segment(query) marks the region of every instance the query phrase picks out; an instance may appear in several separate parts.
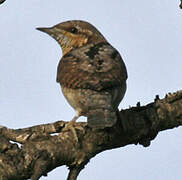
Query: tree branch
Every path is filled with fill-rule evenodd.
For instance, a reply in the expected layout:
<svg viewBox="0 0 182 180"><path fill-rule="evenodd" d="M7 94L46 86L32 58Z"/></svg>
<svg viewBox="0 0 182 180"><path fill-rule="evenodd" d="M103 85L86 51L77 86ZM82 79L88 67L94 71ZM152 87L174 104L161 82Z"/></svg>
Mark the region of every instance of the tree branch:
<svg viewBox="0 0 182 180"><path fill-rule="evenodd" d="M67 180L76 180L79 173L89 161L93 157L97 154L105 150L121 147L130 144L141 144L146 147L149 146L151 141L157 136L158 132L176 127L182 125L182 91L172 94L168 94L165 98L161 100L156 96L155 101L145 106L140 106L139 102L137 106L118 112L118 120L115 126L111 128L107 128L103 130L94 130L88 127L86 123L76 123L74 128L75 128L78 138L78 142L75 140L71 130L63 131L64 128L67 122L61 121L49 124L45 124L21 129L11 129L1 126L0 129L0 179L5 180L21 180L28 179L37 180L42 176L46 176L48 172L59 166L66 165L70 170Z"/></svg>
<svg viewBox="0 0 182 180"><path fill-rule="evenodd" d="M76 180L78 175L80 174L78 173L82 170L81 166L80 168L74 168L70 169L70 172L69 172L67 180Z"/></svg>

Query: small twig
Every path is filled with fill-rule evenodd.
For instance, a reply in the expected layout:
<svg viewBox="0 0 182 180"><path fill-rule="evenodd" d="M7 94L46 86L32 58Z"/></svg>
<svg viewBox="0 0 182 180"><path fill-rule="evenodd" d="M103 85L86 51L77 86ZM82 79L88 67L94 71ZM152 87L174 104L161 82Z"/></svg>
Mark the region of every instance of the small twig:
<svg viewBox="0 0 182 180"><path fill-rule="evenodd" d="M83 168L72 168L74 169L70 169L67 179L68 180L76 180L79 174L82 169Z"/></svg>
<svg viewBox="0 0 182 180"><path fill-rule="evenodd" d="M48 134L59 133L63 127L67 124L67 122L61 121L57 121L57 122L46 124L39 125L22 129L10 129L0 125L1 135L3 135L7 138L11 140L22 144L26 143L27 140L31 140L35 139L40 136L46 135Z"/></svg>

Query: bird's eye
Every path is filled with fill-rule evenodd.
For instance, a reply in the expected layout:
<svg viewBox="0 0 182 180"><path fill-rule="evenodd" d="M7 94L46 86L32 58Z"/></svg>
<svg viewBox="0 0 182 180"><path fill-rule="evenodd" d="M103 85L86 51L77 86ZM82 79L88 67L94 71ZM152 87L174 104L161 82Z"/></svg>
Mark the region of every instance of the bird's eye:
<svg viewBox="0 0 182 180"><path fill-rule="evenodd" d="M75 27L74 26L71 30L71 33L76 34L78 31L79 30Z"/></svg>

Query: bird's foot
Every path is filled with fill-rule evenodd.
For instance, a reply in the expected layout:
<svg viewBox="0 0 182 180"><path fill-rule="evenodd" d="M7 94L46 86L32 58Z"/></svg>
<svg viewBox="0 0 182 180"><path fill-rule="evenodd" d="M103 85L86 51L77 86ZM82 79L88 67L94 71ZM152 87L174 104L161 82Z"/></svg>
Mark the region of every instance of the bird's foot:
<svg viewBox="0 0 182 180"><path fill-rule="evenodd" d="M75 126L74 126L76 122L74 121L70 121L70 122L66 124L67 125L63 128L62 132L70 131L70 129L76 142L78 142L78 136L77 135Z"/></svg>
<svg viewBox="0 0 182 180"><path fill-rule="evenodd" d="M83 132L84 134L85 131L83 127L82 126L78 126L76 122L76 120L77 120L79 116L75 116L70 122L66 124L62 131L62 132L66 132L71 131L73 135L75 141L78 143L78 136L76 130L77 129Z"/></svg>

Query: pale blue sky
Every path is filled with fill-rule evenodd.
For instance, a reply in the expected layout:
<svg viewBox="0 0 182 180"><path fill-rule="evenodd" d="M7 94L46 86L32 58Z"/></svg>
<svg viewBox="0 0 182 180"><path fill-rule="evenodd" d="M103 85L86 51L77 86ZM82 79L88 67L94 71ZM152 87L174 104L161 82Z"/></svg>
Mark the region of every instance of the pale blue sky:
<svg viewBox="0 0 182 180"><path fill-rule="evenodd" d="M128 81L128 87L126 95L119 108L126 108L136 104L139 100L143 106L154 99L155 95L158 94L162 97L168 92L174 92L181 89L182 85L181 75L182 75L181 69L182 65L181 56L182 41L181 37L182 27L182 10L178 9L179 1L163 0L155 0L151 1L141 0L136 1L130 0L123 0L107 1L103 0L81 1L39 0L33 0L29 1L21 0L7 0L4 4L0 6L0 77L0 124L12 128L26 127L43 123L49 123L60 119L69 121L74 115L74 111L68 104L61 93L59 85L55 82L57 65L61 57L61 50L58 44L50 37L36 30L35 27L51 26L66 20L77 19L88 21L96 26L105 36L111 44L119 50L126 64L129 76ZM181 166L182 158L181 154L182 144L182 128L178 128L160 133L148 148L132 145L117 149L104 152L94 157L79 176L78 180L111 180L109 179L119 180L123 179L128 180L181 180L182 175ZM56 169L40 180L46 180L65 179L68 172L64 166Z"/></svg>

